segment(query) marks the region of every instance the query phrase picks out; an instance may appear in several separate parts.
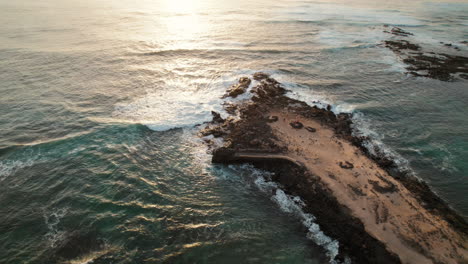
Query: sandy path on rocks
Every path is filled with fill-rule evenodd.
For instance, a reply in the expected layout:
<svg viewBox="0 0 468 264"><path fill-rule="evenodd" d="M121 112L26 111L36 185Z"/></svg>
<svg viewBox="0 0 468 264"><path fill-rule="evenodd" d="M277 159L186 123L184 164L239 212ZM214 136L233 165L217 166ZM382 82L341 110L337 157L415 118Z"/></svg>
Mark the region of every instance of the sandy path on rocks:
<svg viewBox="0 0 468 264"><path fill-rule="evenodd" d="M317 121L299 117L295 114L279 110L268 113L273 116L278 116L279 120L270 124L274 134L279 138L278 144L287 147L288 151L282 154L301 163L327 186L340 203L351 210L352 215L360 219L368 233L385 244L388 250L397 254L403 263L468 263L467 241L450 226L446 221L431 213L421 206L418 200L400 183L379 167L356 147L352 145L347 141L335 136L334 131ZM304 128L298 129L292 128L289 123L293 120L297 120L304 124ZM310 132L305 127L315 128L317 132Z"/></svg>

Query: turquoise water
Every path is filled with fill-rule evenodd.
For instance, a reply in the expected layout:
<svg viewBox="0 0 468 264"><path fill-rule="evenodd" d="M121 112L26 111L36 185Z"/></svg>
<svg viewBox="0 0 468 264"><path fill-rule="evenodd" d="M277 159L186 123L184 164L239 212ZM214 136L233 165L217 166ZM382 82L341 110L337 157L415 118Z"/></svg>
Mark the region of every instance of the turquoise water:
<svg viewBox="0 0 468 264"><path fill-rule="evenodd" d="M425 2L347 1L207 1L60 1L0 1L0 197L0 263L82 263L94 259L94 263L327 263L326 251L307 236L300 217L258 184L265 175L248 168L211 165L204 144L197 139L195 124L210 120L210 110L221 110L221 95L238 77L258 71L267 71L293 91L291 95L311 102L318 99L333 104L336 111L355 112L358 131L372 136L375 144L381 145L417 176L427 181L433 189L463 215L468 215L468 118L468 81L444 82L404 75L404 66L394 54L377 44L392 37L382 32L384 24L398 25L414 33L413 41L441 52L454 52L440 45L440 41L453 43L461 48L458 54L468 56L468 47L460 42L468 39L468 4L458 1ZM64 254L64 245L86 248L79 254ZM87 249L93 243L101 246Z"/></svg>

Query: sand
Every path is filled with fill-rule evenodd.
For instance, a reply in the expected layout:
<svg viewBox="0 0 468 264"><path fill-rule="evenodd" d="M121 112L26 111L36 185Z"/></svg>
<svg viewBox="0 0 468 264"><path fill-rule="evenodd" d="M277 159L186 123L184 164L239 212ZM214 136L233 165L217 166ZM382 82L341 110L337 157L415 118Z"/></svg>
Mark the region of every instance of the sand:
<svg viewBox="0 0 468 264"><path fill-rule="evenodd" d="M367 232L385 244L388 250L397 254L403 263L461 263L468 261L467 241L451 228L447 222L436 215L430 213L420 205L417 199L401 184L390 176L357 148L345 140L335 136L334 131L317 121L299 117L295 114L286 111L276 110L268 114L280 117L278 121L270 124L275 135L280 139L278 144L284 144L288 150L284 155L301 163L315 176L319 176L321 181L330 189L339 202L350 209L353 215L361 220ZM305 125L316 129L315 133L310 132L303 128L299 129L292 128L289 124L293 120L298 120ZM341 168L340 164L352 163L353 168Z"/></svg>

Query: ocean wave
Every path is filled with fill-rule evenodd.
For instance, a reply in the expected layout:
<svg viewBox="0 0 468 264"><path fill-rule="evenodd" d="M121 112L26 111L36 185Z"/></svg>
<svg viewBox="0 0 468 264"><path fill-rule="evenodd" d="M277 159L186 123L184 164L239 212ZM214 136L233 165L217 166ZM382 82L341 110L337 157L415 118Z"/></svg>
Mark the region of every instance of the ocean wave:
<svg viewBox="0 0 468 264"><path fill-rule="evenodd" d="M189 127L211 120L211 110L220 110L219 95L197 93L190 91L183 91L179 88L168 91L151 93L146 96L128 104L115 106L113 116L122 119L140 123L145 125L149 128L156 131L164 131L174 128Z"/></svg>
<svg viewBox="0 0 468 264"><path fill-rule="evenodd" d="M284 11L279 13L275 20L282 20L283 17L286 20L312 21L310 18L317 22L330 21L338 22L336 21L342 21L346 24L355 23L362 23L366 24L371 23L376 23L397 25L404 26L418 26L422 24L421 21L414 17L406 15L400 11L394 10L368 10L370 9L337 4L335 3L331 4L327 3L314 3L304 6L300 6L284 9Z"/></svg>
<svg viewBox="0 0 468 264"><path fill-rule="evenodd" d="M409 161L392 148L383 142L383 136L372 129L372 121L365 117L365 115L359 112L354 111L352 116L353 124L352 126L353 130L353 135L359 137L364 137L369 138L363 142L363 146L368 150L371 155L376 156L383 156L389 159L394 161L400 171L411 175L415 177L417 176L415 172L410 168Z"/></svg>
<svg viewBox="0 0 468 264"><path fill-rule="evenodd" d="M222 102L235 102L249 99L252 96L250 92L251 88L258 84L254 79L244 94L240 95L236 98L230 98L222 99L221 97L229 86L237 83L239 76L251 75L256 71L250 70L239 71L223 76L215 81L208 79L201 81L207 83L204 92L200 92L198 88L189 90L182 88L191 84L181 81L167 82L167 86L164 89L152 92L130 103L116 105L112 114L112 120L117 121L142 124L155 131L165 131L176 128L190 128L212 120L212 116L211 111L219 112L224 117L229 116L222 107Z"/></svg>
<svg viewBox="0 0 468 264"><path fill-rule="evenodd" d="M282 49L271 49L265 48L261 49L257 48L252 48L252 44L243 44L245 45L234 44L230 47L227 43L222 49L216 46L206 45L206 47L195 48L161 49L149 52L131 52L126 55L133 56L175 56L179 57L184 55L199 56L220 56L245 54L245 53L252 54L304 54L308 52L300 50Z"/></svg>

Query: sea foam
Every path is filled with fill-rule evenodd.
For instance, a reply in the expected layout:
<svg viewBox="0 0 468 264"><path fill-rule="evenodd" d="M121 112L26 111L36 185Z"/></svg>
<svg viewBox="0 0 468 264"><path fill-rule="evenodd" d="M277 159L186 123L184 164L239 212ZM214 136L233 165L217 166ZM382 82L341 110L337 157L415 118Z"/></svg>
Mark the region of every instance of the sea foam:
<svg viewBox="0 0 468 264"><path fill-rule="evenodd" d="M4 179L13 174L18 170L28 167L32 166L35 162L35 159L31 158L27 158L29 159L21 160L8 160L0 161L0 181L4 180Z"/></svg>
<svg viewBox="0 0 468 264"><path fill-rule="evenodd" d="M63 239L65 235L64 231L59 230L59 224L62 218L67 214L68 210L67 208L61 208L59 209L55 209L50 212L44 212L43 215L48 231L45 235L45 237L48 241L51 248L57 247L57 243Z"/></svg>
<svg viewBox="0 0 468 264"><path fill-rule="evenodd" d="M324 249L331 262L329 263L337 263L339 262L335 259L339 252L339 245L338 241L331 238L322 231L321 232L320 227L316 222L316 218L311 214L303 212L303 209L306 205L299 196L288 195L282 190L280 185L270 180L273 173L254 168L252 165L245 164L243 165L232 165L229 167L235 170L240 169L250 172L249 173L253 177L256 187L265 194L273 194L270 199L277 204L280 210L296 217L308 230L306 237Z"/></svg>

